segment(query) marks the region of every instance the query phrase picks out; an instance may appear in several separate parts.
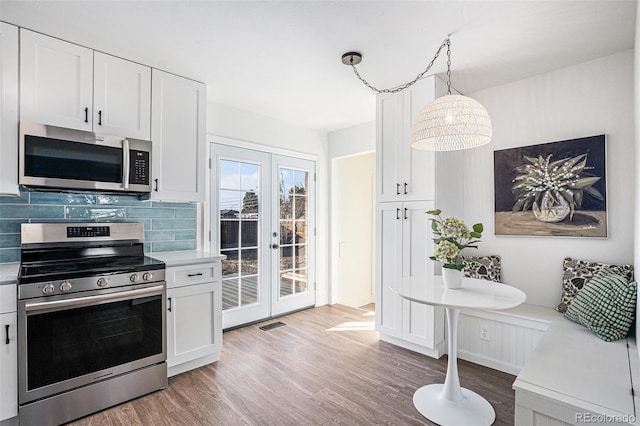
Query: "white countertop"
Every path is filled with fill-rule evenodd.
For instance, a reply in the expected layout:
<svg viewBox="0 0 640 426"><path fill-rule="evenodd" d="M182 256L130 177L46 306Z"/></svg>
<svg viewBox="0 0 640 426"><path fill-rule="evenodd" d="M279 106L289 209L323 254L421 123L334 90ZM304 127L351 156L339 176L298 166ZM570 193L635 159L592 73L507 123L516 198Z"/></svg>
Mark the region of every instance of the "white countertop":
<svg viewBox="0 0 640 426"><path fill-rule="evenodd" d="M434 278L418 277L409 277L390 284L391 290L408 300L423 304L456 308L484 309L497 310L513 308L523 303L526 298L526 294L520 290L514 287L489 281L469 278L464 277L461 289L445 289L440 276Z"/></svg>
<svg viewBox="0 0 640 426"><path fill-rule="evenodd" d="M226 259L226 256L214 253L202 251L174 251L172 252L154 252L147 255L166 263L167 267L179 266L183 266L208 262L220 261Z"/></svg>
<svg viewBox="0 0 640 426"><path fill-rule="evenodd" d="M17 277L19 270L20 262L13 262L11 263L0 263L0 285L11 284L15 284L17 281Z"/></svg>

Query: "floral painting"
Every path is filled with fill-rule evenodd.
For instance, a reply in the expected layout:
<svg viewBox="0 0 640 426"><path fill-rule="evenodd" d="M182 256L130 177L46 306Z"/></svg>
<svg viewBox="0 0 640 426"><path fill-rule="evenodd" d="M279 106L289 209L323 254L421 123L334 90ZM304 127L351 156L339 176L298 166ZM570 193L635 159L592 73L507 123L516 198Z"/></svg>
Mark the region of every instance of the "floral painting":
<svg viewBox="0 0 640 426"><path fill-rule="evenodd" d="M589 137L494 151L495 219L495 235L559 236L580 237L607 237L605 150L605 135Z"/></svg>

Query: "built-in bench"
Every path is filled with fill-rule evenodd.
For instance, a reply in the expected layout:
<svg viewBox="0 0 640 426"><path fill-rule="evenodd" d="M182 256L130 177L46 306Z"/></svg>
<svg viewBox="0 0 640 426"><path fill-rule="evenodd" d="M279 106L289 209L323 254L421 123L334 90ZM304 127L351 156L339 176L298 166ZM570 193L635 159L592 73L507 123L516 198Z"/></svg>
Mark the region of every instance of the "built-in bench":
<svg viewBox="0 0 640 426"><path fill-rule="evenodd" d="M604 342L583 326L568 320L553 309L525 304L513 309L504 311L476 311L462 312L460 316L458 340L458 354L460 358L513 374L518 374L513 386L516 400L515 424L525 426L543 425L547 426L590 423L603 424L637 424L635 407L640 408L640 401L632 391L633 383L640 384L640 362L634 338L624 339L613 342Z"/></svg>

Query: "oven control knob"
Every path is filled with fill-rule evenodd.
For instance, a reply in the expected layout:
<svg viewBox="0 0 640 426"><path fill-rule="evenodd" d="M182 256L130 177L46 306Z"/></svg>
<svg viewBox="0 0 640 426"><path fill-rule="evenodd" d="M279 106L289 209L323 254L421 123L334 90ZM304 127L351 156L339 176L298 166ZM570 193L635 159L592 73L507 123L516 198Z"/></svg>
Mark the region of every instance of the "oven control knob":
<svg viewBox="0 0 640 426"><path fill-rule="evenodd" d="M97 282L97 285L100 287L105 287L108 283L106 279L104 278L99 278Z"/></svg>
<svg viewBox="0 0 640 426"><path fill-rule="evenodd" d="M152 278L152 274L148 272L145 272L142 277L144 281L147 281L151 279Z"/></svg>
<svg viewBox="0 0 640 426"><path fill-rule="evenodd" d="M130 281L134 283L138 281L139 279L138 274L132 274L130 277Z"/></svg>
<svg viewBox="0 0 640 426"><path fill-rule="evenodd" d="M55 288L53 284L49 283L50 284L46 284L42 289L43 294L48 295L53 294L55 290Z"/></svg>
<svg viewBox="0 0 640 426"><path fill-rule="evenodd" d="M67 281L63 281L60 285L60 287L59 287L61 292L68 292L71 290L72 286L72 284L71 283Z"/></svg>

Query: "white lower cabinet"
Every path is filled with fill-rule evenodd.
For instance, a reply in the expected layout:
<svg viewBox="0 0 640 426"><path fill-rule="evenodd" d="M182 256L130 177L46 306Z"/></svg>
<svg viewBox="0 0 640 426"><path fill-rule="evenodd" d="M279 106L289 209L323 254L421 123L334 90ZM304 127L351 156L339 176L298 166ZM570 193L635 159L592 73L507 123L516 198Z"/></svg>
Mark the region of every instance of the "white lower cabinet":
<svg viewBox="0 0 640 426"><path fill-rule="evenodd" d="M219 262L213 263L192 265L167 268L167 357L168 375L172 376L217 361L222 347L222 293Z"/></svg>
<svg viewBox="0 0 640 426"><path fill-rule="evenodd" d="M429 258L433 252L433 236L426 212L434 208L434 201L412 201L404 202L378 203L376 219L377 250L376 297L376 327L380 334L381 339L397 344L404 342L411 349L433 356L438 357L443 354L445 337L444 328L444 310L439 307L432 307L404 300L390 289L390 285L399 281L404 277L416 276L425 278L424 286L434 277L434 263Z"/></svg>
<svg viewBox="0 0 640 426"><path fill-rule="evenodd" d="M3 303L0 303L0 334L1 338L0 343L0 422L17 416L18 412L17 389L17 315L15 303L16 299L16 286L14 284L0 286L0 297ZM15 302L10 306L7 300Z"/></svg>

